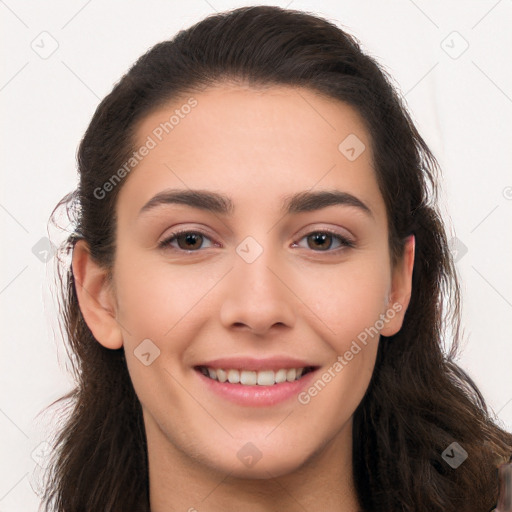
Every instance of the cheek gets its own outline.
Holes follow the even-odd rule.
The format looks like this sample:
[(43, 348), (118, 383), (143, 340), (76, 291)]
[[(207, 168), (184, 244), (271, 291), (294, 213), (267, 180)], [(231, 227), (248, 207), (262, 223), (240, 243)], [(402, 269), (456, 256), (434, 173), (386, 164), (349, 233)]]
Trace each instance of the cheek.
[(161, 261), (141, 260), (135, 263), (120, 259), (116, 263), (116, 290), (119, 320), (125, 324), (130, 336), (134, 338), (154, 338), (160, 340), (173, 339), (173, 344), (179, 340), (173, 338), (173, 332), (180, 332), (181, 339), (183, 331), (193, 327), (197, 329), (201, 324), (203, 300), (221, 279), (224, 273), (222, 269), (187, 266), (183, 268), (172, 266)]
[(156, 400), (163, 400), (167, 403), (174, 403), (176, 408), (185, 408), (185, 402), (175, 379), (179, 382), (183, 380), (182, 368), (186, 366), (183, 359), (209, 317), (205, 306), (208, 302), (209, 292), (222, 277), (222, 268), (209, 272), (191, 265), (179, 268), (150, 257), (133, 257), (133, 250), (130, 258), (117, 258), (115, 270), (118, 321), (123, 327), (124, 347), (128, 369), (135, 389), (141, 403), (151, 409)]
[(316, 319), (315, 324), (320, 330), (320, 336), (326, 340), (339, 353), (345, 352), (347, 346), (362, 333), (367, 332), (377, 323), (381, 314), (385, 312), (387, 296), (390, 284), (390, 276), (385, 266), (369, 259), (366, 264), (354, 263), (341, 264), (338, 268), (332, 267), (309, 272), (304, 272), (299, 283), (297, 296), (304, 298), (303, 302), (315, 313)]
[(315, 316), (308, 315), (312, 320), (308, 323), (315, 326), (316, 334), (332, 351), (329, 363), (321, 371), (316, 381), (299, 396), (299, 403), (303, 404), (306, 408), (310, 405), (322, 411), (321, 415), (311, 418), (317, 428), (321, 428), (323, 423), (336, 425), (348, 420), (361, 401), (367, 389), (373, 373), (379, 342), (379, 332), (382, 328), (382, 315), (386, 310), (386, 300), (389, 283), (389, 275), (385, 270), (385, 266), (374, 264), (340, 267), (339, 272), (323, 274), (317, 273), (314, 279), (301, 282), (303, 293), (308, 296)]

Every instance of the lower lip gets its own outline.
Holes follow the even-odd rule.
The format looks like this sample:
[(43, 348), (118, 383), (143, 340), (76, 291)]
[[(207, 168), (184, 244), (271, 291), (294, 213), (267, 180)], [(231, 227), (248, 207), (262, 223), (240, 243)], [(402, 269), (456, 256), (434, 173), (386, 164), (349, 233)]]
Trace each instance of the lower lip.
[(269, 386), (252, 385), (232, 384), (227, 382), (223, 383), (205, 376), (200, 370), (195, 371), (208, 388), (210, 390), (225, 399), (242, 406), (263, 407), (272, 406), (298, 396), (301, 391), (309, 385), (315, 374), (316, 370), (309, 372), (298, 380), (276, 384)]

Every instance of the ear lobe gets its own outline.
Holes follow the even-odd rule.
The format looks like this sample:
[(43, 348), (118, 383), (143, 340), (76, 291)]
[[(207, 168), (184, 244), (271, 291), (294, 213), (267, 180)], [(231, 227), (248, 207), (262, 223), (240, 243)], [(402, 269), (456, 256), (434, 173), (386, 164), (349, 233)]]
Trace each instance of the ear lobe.
[(397, 333), (401, 329), (406, 311), (409, 304), (412, 291), (412, 277), (414, 265), (415, 251), (415, 235), (410, 235), (405, 244), (403, 258), (396, 266), (393, 272), (391, 291), (385, 316), (389, 319), (381, 331), (381, 335), (389, 337)]
[(116, 312), (114, 296), (108, 276), (108, 271), (93, 260), (87, 243), (83, 240), (78, 240), (73, 248), (72, 267), (78, 301), (84, 319), (96, 340), (107, 349), (120, 349), (123, 345), (123, 341), (121, 329), (115, 317)]

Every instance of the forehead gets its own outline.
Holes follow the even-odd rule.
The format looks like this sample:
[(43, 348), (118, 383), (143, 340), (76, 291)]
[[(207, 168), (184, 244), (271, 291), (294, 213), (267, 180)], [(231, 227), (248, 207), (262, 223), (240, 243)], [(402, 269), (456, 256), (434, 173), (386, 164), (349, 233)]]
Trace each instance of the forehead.
[(244, 153), (252, 148), (256, 152), (263, 146), (277, 151), (281, 147), (284, 151), (297, 142), (311, 142), (305, 146), (294, 149), (306, 151), (317, 146), (335, 148), (346, 136), (353, 134), (361, 140), (368, 140), (367, 130), (359, 113), (350, 105), (305, 88), (278, 86), (257, 89), (250, 87), (219, 85), (201, 92), (182, 95), (146, 116), (136, 129), (136, 145), (143, 144), (146, 136), (152, 136), (158, 145), (175, 140), (183, 151), (190, 150), (197, 142), (221, 149), (228, 147), (233, 155), (233, 136), (239, 143), (241, 138), (245, 138)]
[(370, 139), (363, 120), (356, 109), (345, 103), (326, 97), (308, 89), (280, 86), (258, 89), (225, 85), (182, 96), (150, 113), (139, 124), (136, 131), (135, 149), (150, 144), (151, 148), (132, 171), (121, 193), (132, 204), (141, 205), (154, 194), (166, 188), (197, 188), (221, 191), (241, 203), (251, 202), (253, 196), (259, 194), (258, 204), (261, 208), (268, 201), (291, 194), (299, 190), (309, 190), (315, 187), (341, 189), (355, 193), (375, 205), (377, 210), (383, 206), (374, 173)]

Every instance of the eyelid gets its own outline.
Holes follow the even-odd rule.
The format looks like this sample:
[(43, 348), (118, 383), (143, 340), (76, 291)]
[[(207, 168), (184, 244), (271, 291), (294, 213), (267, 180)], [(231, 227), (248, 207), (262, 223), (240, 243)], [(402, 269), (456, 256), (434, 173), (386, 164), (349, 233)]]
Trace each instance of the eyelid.
[(355, 243), (356, 238), (350, 231), (345, 228), (338, 227), (338, 228), (328, 226), (324, 226), (316, 224), (314, 225), (310, 225), (300, 230), (298, 237), (301, 239), (305, 236), (310, 235), (316, 233), (328, 233), (342, 238)]

